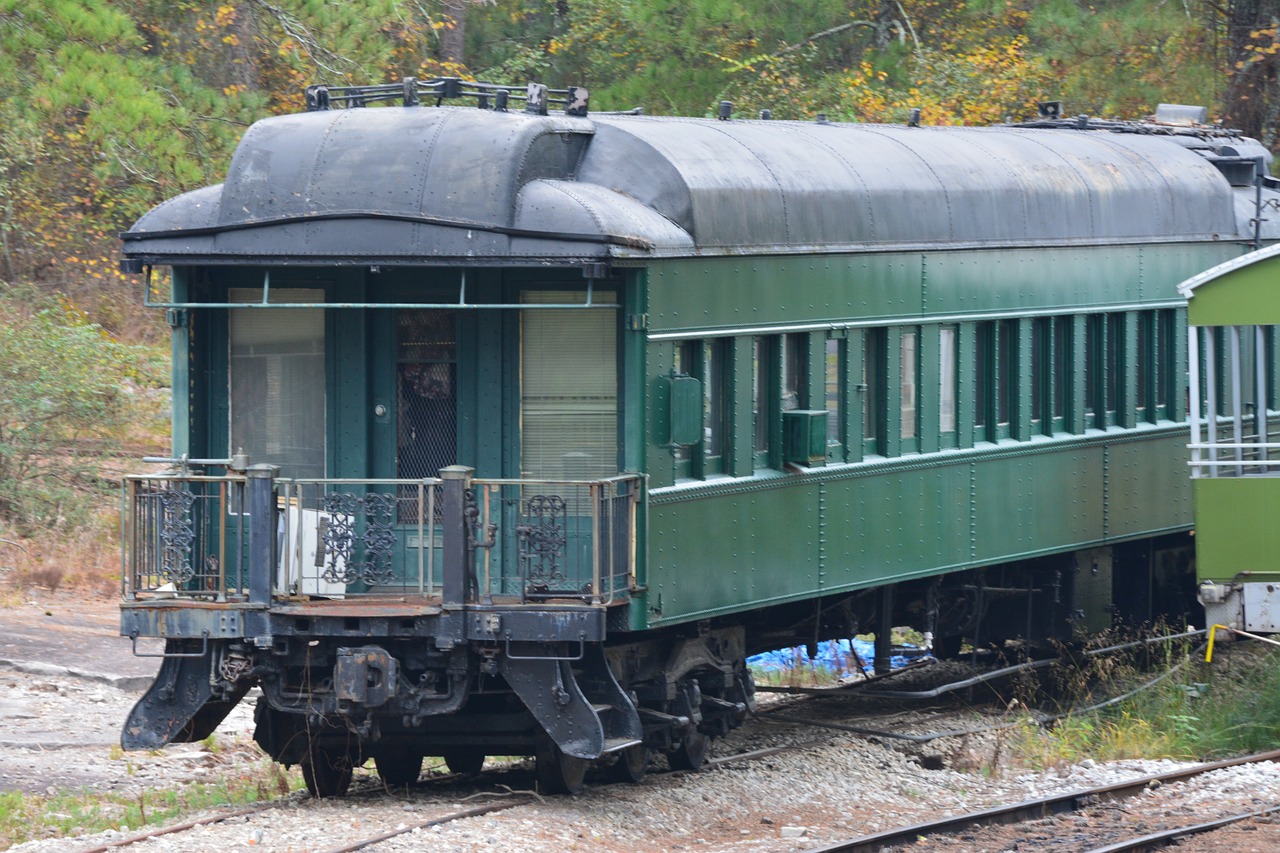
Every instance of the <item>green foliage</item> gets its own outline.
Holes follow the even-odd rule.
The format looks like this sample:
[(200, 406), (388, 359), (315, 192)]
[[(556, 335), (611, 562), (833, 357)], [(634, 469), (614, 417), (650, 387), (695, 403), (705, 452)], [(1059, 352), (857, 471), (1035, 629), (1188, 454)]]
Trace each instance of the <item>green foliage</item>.
[(1054, 72), (1061, 97), (1068, 102), (1069, 112), (1130, 119), (1150, 114), (1160, 102), (1212, 105), (1218, 113), (1227, 76), (1216, 53), (1212, 19), (1205, 4), (1150, 3), (1145, 0), (1114, 0), (1104, 3), (1086, 3), (1079, 0), (1048, 0), (1032, 5), (1026, 28), (1034, 47)]
[(131, 393), (155, 382), (139, 368), (148, 363), (134, 347), (118, 342), (69, 306), (45, 305), (34, 310), (28, 307), (33, 297), (18, 298), (11, 292), (0, 295), (0, 518), (25, 535), (41, 528), (64, 529), (83, 520), (91, 502), (103, 488), (95, 476), (105, 445), (128, 421)]
[(17, 791), (0, 792), (0, 845), (8, 846), (31, 840), (52, 837), (66, 838), (124, 827), (136, 829), (148, 824), (156, 824), (203, 809), (226, 805), (243, 805), (282, 796), (301, 786), (301, 779), (288, 777), (278, 765), (266, 760), (243, 770), (227, 774), (212, 783), (192, 782), (175, 789), (149, 788), (132, 797), (119, 794), (61, 790), (51, 794), (30, 794)]
[(776, 118), (809, 119), (821, 112), (843, 120), (902, 122), (914, 106), (923, 109), (926, 124), (982, 124), (1027, 116), (1038, 100), (1063, 99), (1069, 112), (1133, 117), (1149, 113), (1160, 100), (1209, 104), (1211, 111), (1267, 132), (1280, 73), (1279, 1), (1150, 3), (1140, 0), (806, 0), (789, 4), (774, 0), (365, 0), (337, 3), (326, 0), (141, 0), (0, 0), (0, 214), (0, 276), (63, 294), (115, 334), (160, 337), (159, 322), (137, 320), (127, 280), (112, 269), (118, 233), (152, 205), (187, 189), (219, 182), (244, 127), (263, 115), (299, 110), (308, 83), (357, 84), (447, 74), (504, 82), (587, 86), (596, 110), (640, 108), (658, 114), (712, 115), (721, 99), (733, 100), (737, 117), (768, 108)]
[[(1025, 732), (1018, 751), (1035, 766), (1050, 767), (1083, 759), (1166, 758), (1206, 760), (1269, 750), (1280, 746), (1280, 651), (1263, 652), (1244, 646), (1216, 656), (1212, 665), (1202, 665), (1197, 658), (1148, 690), (1097, 712), (1070, 716), (1056, 723), (1049, 732)], [(1133, 670), (1120, 667), (1105, 682), (1114, 689), (1136, 677)], [(1092, 687), (1100, 693), (1105, 683), (1097, 682)]]

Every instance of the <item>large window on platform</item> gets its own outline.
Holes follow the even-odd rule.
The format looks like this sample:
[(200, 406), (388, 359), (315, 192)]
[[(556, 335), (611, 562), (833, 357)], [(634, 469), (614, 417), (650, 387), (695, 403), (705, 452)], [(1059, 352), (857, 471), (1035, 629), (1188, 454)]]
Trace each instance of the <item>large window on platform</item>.
[[(520, 431), (522, 476), (532, 478), (582, 480), (609, 477), (618, 473), (616, 308), (552, 309), (533, 308), (521, 312), (521, 420)], [(529, 305), (581, 302), (581, 292), (526, 292), (523, 301)], [(593, 296), (596, 304), (610, 304), (615, 296), (597, 291)]]
[[(279, 465), (281, 477), (316, 478), (325, 476), (326, 422), (325, 323), (323, 309), (269, 309), (238, 308), (229, 310), (229, 411), (229, 453), (244, 449), (251, 462)], [(278, 288), (271, 290), (271, 301), (283, 303), (319, 303), (325, 300), (321, 289)], [(260, 289), (231, 289), (228, 301), (235, 303), (253, 303), (262, 300)]]

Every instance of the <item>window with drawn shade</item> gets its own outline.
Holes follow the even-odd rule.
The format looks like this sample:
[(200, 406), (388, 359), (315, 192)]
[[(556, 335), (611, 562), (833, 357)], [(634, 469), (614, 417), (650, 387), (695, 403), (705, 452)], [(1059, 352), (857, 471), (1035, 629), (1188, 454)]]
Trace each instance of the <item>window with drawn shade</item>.
[(917, 438), (919, 402), (918, 395), (918, 332), (914, 330), (903, 330), (900, 336), (900, 438), (905, 439), (913, 439)]
[(753, 339), (752, 387), (753, 413), (753, 451), (755, 467), (768, 467), (769, 461), (768, 457), (771, 438), (772, 415), (770, 405), (773, 368), (773, 347), (769, 338), (758, 336)]
[[(615, 476), (618, 470), (617, 383), (617, 308), (569, 309), (537, 308), (521, 312), (520, 365), (520, 414), (521, 472), (525, 478), (584, 480)], [(581, 292), (525, 292), (523, 302), (544, 304), (581, 301)], [(610, 304), (617, 298), (613, 294), (596, 291), (595, 303)]]
[(956, 394), (958, 381), (957, 354), (958, 327), (954, 325), (947, 325), (939, 328), (939, 342), (940, 346), (939, 365), (940, 388), (939, 407), (939, 430), (945, 436), (950, 436), (947, 446), (954, 446), (954, 436), (957, 431), (957, 423)]
[[(253, 463), (268, 463), (279, 466), (283, 477), (316, 478), (325, 476), (326, 452), (326, 389), (324, 309), (318, 308), (258, 310), (238, 309), (229, 311), (229, 454), (243, 448)], [(277, 288), (270, 292), (272, 302), (295, 303), (324, 302), (323, 289)], [(231, 289), (228, 300), (237, 303), (258, 302), (263, 296), (259, 289)]]
[(1033, 432), (1045, 432), (1044, 420), (1048, 395), (1049, 377), (1047, 369), (1047, 356), (1050, 343), (1050, 318), (1037, 318), (1032, 321), (1029, 371), (1031, 380), (1030, 415)]
[(838, 450), (843, 447), (843, 426), (845, 409), (842, 378), (846, 373), (845, 358), (845, 339), (829, 338), (825, 341), (824, 368), (824, 399), (827, 416), (827, 443), (829, 449)]
[(730, 342), (720, 339), (714, 339), (703, 342), (703, 381), (704, 404), (703, 474), (720, 473), (724, 472), (725, 392), (726, 348)]
[[(699, 341), (683, 341), (676, 344), (674, 369), (675, 373), (690, 376), (697, 376), (698, 370)], [(675, 445), (672, 451), (677, 462), (685, 462), (692, 458), (692, 446), (680, 445)]]

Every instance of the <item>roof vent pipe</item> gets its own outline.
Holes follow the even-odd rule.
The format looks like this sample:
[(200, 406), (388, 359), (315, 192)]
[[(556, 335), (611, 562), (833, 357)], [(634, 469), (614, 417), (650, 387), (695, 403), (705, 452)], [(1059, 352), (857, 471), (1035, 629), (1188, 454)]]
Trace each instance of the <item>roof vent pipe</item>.
[(909, 127), (920, 127), (921, 112), (921, 108), (911, 108), (908, 124)]
[(759, 119), (767, 121), (772, 119), (771, 109), (762, 109), (759, 114)]
[(537, 83), (529, 83), (527, 89), (525, 112), (537, 115), (547, 115), (548, 86)]
[(816, 123), (822, 125), (826, 125), (831, 124), (826, 113), (818, 113), (816, 117)]
[(732, 112), (732, 102), (727, 100), (720, 101), (717, 118), (722, 121), (726, 121), (730, 119)]

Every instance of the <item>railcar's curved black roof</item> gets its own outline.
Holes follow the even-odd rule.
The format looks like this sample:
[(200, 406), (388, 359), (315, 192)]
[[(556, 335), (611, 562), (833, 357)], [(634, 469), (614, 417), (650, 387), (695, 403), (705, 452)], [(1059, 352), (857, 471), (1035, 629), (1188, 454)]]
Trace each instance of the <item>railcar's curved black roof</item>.
[(1015, 128), (936, 128), (771, 121), (725, 121), (632, 116), (543, 116), (466, 108), (414, 106), (323, 111), (265, 119), (251, 126), (239, 145), (225, 183), (179, 196), (146, 213), (124, 236), (126, 255), (154, 263), (220, 262), (311, 263), (571, 263), (632, 257), (849, 251), (940, 246), (1079, 245), (1145, 241), (1237, 240), (1249, 236), (1232, 187), (1213, 164), (1192, 150), (1159, 136)]

